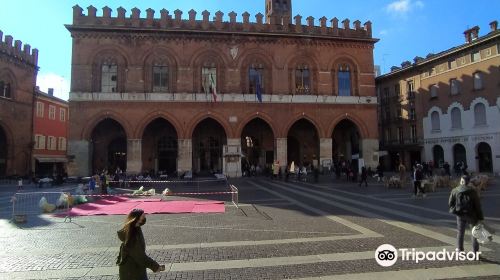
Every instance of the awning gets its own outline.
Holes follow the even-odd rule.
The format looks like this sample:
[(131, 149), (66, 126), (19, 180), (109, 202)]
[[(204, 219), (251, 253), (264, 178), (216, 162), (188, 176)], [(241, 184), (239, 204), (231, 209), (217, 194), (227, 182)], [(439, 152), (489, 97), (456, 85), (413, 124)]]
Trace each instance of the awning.
[(62, 156), (34, 156), (35, 159), (40, 163), (67, 163), (68, 161), (68, 159), (66, 157)]

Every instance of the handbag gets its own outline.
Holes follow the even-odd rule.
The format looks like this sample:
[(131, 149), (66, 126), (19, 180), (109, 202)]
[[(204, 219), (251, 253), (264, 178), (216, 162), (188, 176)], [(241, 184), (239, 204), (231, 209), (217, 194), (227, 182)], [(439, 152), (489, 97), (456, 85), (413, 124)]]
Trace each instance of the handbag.
[(492, 241), (493, 238), (492, 235), (485, 227), (482, 223), (479, 223), (473, 227), (472, 230), (472, 236), (477, 239), (479, 243), (484, 244), (485, 244)]

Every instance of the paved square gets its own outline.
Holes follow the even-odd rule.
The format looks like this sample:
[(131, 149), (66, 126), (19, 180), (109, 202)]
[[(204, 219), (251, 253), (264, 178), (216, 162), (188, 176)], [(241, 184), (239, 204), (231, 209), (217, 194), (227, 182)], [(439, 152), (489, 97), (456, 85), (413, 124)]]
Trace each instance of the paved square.
[[(226, 201), (226, 212), (222, 214), (184, 214), (148, 215), (148, 222), (144, 227), (148, 253), (159, 262), (167, 265), (166, 272), (150, 275), (150, 279), (287, 279), (291, 278), (326, 279), (428, 279), (498, 279), (500, 275), (500, 237), (495, 235), (495, 241), (481, 248), (485, 261), (423, 261), (418, 263), (399, 260), (392, 267), (381, 267), (373, 258), (378, 245), (389, 243), (398, 248), (415, 248), (422, 251), (455, 250), (454, 217), (447, 212), (448, 190), (439, 189), (424, 199), (412, 199), (409, 189), (398, 190), (388, 189), (373, 183), (367, 188), (325, 177), (318, 183), (273, 181), (266, 178), (245, 178), (232, 181), (239, 189), (240, 204), (238, 209), (230, 201)], [(46, 215), (30, 216), (29, 221), (19, 227), (10, 222), (10, 197), (15, 189), (4, 187), (1, 192), (0, 279), (117, 279), (118, 268), (115, 264), (119, 243), (116, 233), (125, 216), (108, 216), (76, 217), (70, 222)], [(500, 230), (500, 210), (497, 202), (500, 195), (500, 186), (498, 178), (481, 196), (487, 223)], [(62, 189), (73, 189), (72, 185)]]

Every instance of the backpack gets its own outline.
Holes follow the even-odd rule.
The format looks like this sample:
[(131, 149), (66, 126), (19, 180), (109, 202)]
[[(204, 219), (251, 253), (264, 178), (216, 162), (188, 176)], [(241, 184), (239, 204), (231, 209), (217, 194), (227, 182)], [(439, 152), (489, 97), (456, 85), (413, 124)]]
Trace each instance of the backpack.
[(458, 215), (469, 215), (472, 213), (473, 209), (473, 199), (469, 190), (465, 191), (460, 191), (456, 193), (455, 209), (454, 213)]

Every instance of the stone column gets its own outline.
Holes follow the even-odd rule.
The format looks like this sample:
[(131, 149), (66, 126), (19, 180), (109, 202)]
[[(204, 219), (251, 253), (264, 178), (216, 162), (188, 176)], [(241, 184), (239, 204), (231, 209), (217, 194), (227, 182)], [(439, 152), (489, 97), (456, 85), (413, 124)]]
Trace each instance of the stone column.
[(229, 177), (242, 177), (241, 162), (241, 138), (227, 138), (227, 145), (224, 145), (223, 156), (223, 174)]
[(374, 157), (374, 152), (378, 151), (379, 149), (379, 140), (377, 139), (362, 139), (361, 142), (362, 158), (364, 159), (365, 165), (365, 166), (369, 167), (376, 168), (376, 167), (378, 163), (377, 161), (377, 157)]
[(332, 138), (320, 138), (320, 148), (319, 167), (320, 171), (322, 171), (323, 167), (323, 161), (329, 160), (331, 165), (333, 163), (332, 160)]
[(286, 161), (288, 160), (287, 155), (287, 138), (276, 138), (275, 141), (276, 145), (275, 154), (275, 160), (278, 160), (281, 168), (284, 170), (287, 166), (288, 162)]
[(142, 139), (128, 139), (127, 142), (127, 173), (131, 174), (136, 173), (140, 173), (142, 170)]
[(178, 174), (180, 174), (187, 171), (191, 171), (192, 169), (192, 139), (178, 139), (178, 151), (177, 168)]
[(87, 176), (91, 175), (90, 172), (90, 156), (91, 158), (90, 149), (90, 145), (89, 141), (85, 140), (69, 140), (68, 143), (68, 150), (67, 152), (70, 159), (68, 163), (67, 168), (68, 176)]

